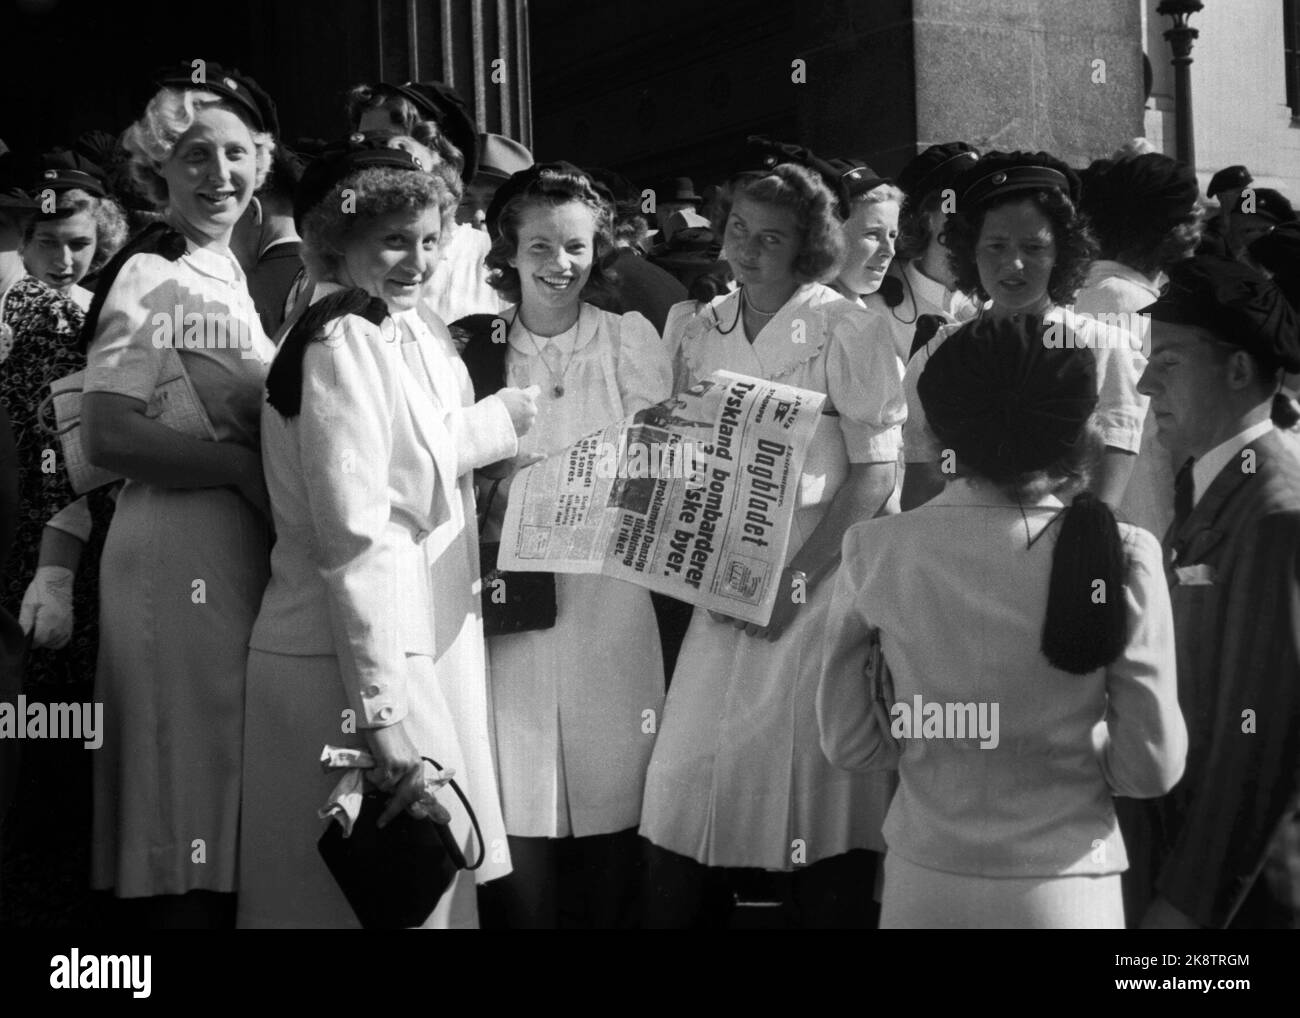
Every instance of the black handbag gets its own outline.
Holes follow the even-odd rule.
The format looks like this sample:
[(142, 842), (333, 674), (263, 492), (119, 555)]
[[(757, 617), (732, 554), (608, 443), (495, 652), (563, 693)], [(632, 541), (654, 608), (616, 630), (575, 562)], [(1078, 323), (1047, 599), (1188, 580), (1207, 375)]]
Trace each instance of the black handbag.
[[(481, 602), (484, 636), (491, 637), (553, 628), (556, 622), (558, 610), (556, 581), (553, 573), (504, 571), (497, 568), (500, 542), (480, 542)], [(480, 529), (481, 534), (501, 481), (497, 480), (492, 485), (481, 514)]]
[[(364, 929), (399, 929), (417, 926), (430, 915), (460, 869), (478, 870), (485, 858), (485, 846), (475, 813), (454, 778), (449, 783), (469, 815), (479, 847), (477, 862), (469, 866), (449, 827), (430, 818), (418, 818), (403, 810), (381, 830), (376, 824), (390, 796), (378, 790), (363, 794), (362, 807), (349, 836), (345, 837), (341, 825), (331, 821), (318, 842), (319, 852)], [(422, 758), (441, 770), (441, 766), (429, 757)]]

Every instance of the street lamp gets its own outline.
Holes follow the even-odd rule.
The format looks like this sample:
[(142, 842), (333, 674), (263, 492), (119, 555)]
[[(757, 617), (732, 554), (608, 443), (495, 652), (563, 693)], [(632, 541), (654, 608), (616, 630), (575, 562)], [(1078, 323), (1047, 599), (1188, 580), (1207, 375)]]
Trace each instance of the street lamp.
[(1157, 14), (1171, 16), (1174, 26), (1163, 34), (1170, 43), (1173, 54), (1172, 63), (1175, 69), (1175, 113), (1177, 158), (1194, 169), (1195, 165), (1190, 69), (1192, 44), (1200, 33), (1189, 25), (1190, 16), (1202, 10), (1204, 5), (1200, 0), (1162, 0), (1157, 9)]

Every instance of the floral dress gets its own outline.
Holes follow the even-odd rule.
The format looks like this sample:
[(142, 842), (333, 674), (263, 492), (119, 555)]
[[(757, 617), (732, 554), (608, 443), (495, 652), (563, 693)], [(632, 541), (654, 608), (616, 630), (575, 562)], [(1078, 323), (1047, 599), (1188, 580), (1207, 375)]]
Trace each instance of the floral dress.
[[(18, 525), (12, 555), (5, 564), (0, 599), (5, 609), (17, 619), (25, 590), (36, 572), (44, 526), (55, 514), (77, 500), (63, 469), (62, 451), (55, 437), (43, 429), (38, 419), (41, 403), (49, 394), (49, 383), (85, 367), (85, 357), (77, 345), (85, 314), (76, 303), (30, 275), (14, 283), (0, 299), (0, 400), (9, 416), (17, 445), (21, 499)], [(94, 671), (97, 640), (98, 558), (112, 504), (104, 490), (87, 498), (94, 524), (91, 545), (83, 553), (74, 588), (74, 629), (69, 643), (60, 650), (35, 649), (28, 653), (25, 686), (29, 690), (48, 691), (52, 699), (66, 699), (78, 685), (88, 693)]]

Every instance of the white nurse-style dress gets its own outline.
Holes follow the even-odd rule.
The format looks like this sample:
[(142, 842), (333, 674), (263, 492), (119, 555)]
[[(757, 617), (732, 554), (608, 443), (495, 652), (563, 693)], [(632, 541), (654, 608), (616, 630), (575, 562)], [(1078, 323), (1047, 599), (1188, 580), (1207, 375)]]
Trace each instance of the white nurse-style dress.
[[(677, 663), (647, 780), (640, 830), (653, 844), (710, 866), (789, 870), (856, 849), (884, 850), (881, 831), (892, 783), (885, 775), (848, 773), (833, 766), (821, 752), (815, 705), (832, 574), (811, 590), (788, 630), (773, 643), (751, 636), (696, 609)], [(883, 332), (871, 329), (870, 314), (819, 283), (803, 285), (749, 344), (740, 321), (740, 295), (732, 292), (697, 311), (694, 303), (677, 304), (669, 314), (665, 336), (677, 355), (675, 388), (679, 391), (719, 368), (826, 393), (829, 399), (804, 465), (786, 559), (787, 565), (817, 527), (853, 463), (892, 463), (897, 460), (905, 411), (893, 347)]]
[[(664, 683), (661, 648), (650, 594), (638, 586), (601, 576), (556, 575), (558, 616), (552, 629), (494, 637), (488, 641), (498, 770), (507, 833), (525, 837), (557, 837), (608, 834), (635, 827), (640, 816), (643, 783), (663, 705)], [(658, 333), (642, 315), (634, 312), (619, 316), (583, 303), (576, 326), (554, 337), (536, 337), (521, 325), (513, 309), (502, 313), (510, 323), (505, 382), (514, 387), (541, 386), (537, 420), (520, 442), (520, 454), (557, 454), (581, 437), (670, 396), (670, 365)], [(498, 520), (504, 508), (501, 498), (491, 511)]]

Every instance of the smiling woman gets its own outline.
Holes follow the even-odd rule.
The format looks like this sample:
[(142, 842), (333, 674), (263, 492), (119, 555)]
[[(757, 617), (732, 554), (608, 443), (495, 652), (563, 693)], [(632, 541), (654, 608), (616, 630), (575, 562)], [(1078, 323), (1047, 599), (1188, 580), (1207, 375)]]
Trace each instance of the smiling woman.
[[(269, 542), (258, 423), (264, 380), (274, 349), (263, 333), (240, 266), (229, 249), (230, 232), (267, 172), (275, 107), (250, 79), (208, 61), (206, 86), (191, 85), (190, 69), (163, 76), (143, 115), (124, 136), (133, 175), (164, 213), (164, 220), (130, 242), (106, 267), (82, 337), (89, 344), (82, 414), (89, 460), (125, 477), (101, 559), (101, 633), (95, 697), (104, 702), (106, 738), (94, 761), (95, 804), (92, 885), (134, 902), (118, 911), (124, 924), (224, 926), (233, 921), (246, 660), (250, 629), (267, 578)], [(161, 350), (153, 343), (155, 316), (210, 315), (241, 322), (250, 342)], [(174, 430), (146, 414), (159, 380), (177, 357), (192, 385), (210, 440)]]
[[(557, 575), (555, 627), (490, 638), (491, 689), (503, 808), (514, 873), (485, 897), (485, 918), (511, 927), (555, 927), (572, 906), (584, 927), (625, 927), (636, 921), (639, 885), (636, 821), (664, 685), (660, 641), (648, 591), (601, 576)], [(520, 445), (520, 457), (555, 455), (579, 439), (669, 396), (669, 361), (656, 329), (640, 313), (616, 314), (598, 309), (588, 297), (607, 288), (606, 266), (613, 255), (611, 212), (584, 173), (568, 163), (538, 165), (513, 175), (498, 191), (487, 216), (496, 239), (488, 259), (492, 285), (518, 305), (501, 313), (508, 323), (502, 379), (515, 386), (541, 386), (537, 424)], [(488, 504), (489, 527), (498, 527), (507, 500), (499, 496)], [(503, 464), (493, 473), (509, 478), (515, 464)]]
[[(377, 764), (369, 776), (390, 795), (383, 822), (427, 794), (423, 756), (455, 772), (473, 807), (490, 855), (476, 872), (461, 871), (420, 925), (429, 928), (476, 926), (476, 884), (509, 872), (489, 739), (483, 636), (476, 585), (480, 579), (472, 489), (473, 469), (513, 455), (536, 410), (530, 394), (508, 388), (472, 404), (467, 372), (455, 354), (448, 330), (418, 297), (437, 264), (458, 197), (441, 174), (426, 171), (428, 152), (408, 139), (356, 134), (309, 166), (300, 186), (305, 260), (313, 282), (312, 303), (285, 336), (269, 374), (262, 418), (266, 473), (276, 534), (271, 579), (250, 638), (240, 848), (239, 926), (353, 928), (359, 922), (315, 847), (321, 831), (316, 811), (340, 779), (318, 766), (325, 743), (367, 749)], [(452, 832), (469, 860), (478, 853), (464, 809), (448, 796)]]

